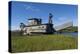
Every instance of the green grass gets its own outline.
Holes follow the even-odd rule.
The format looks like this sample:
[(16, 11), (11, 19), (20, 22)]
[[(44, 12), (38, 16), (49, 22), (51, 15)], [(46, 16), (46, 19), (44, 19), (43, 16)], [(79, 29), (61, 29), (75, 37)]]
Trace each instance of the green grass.
[(37, 36), (39, 35), (31, 36), (12, 36), (11, 40), (12, 38), (12, 43), (11, 41), (12, 45), (12, 52), (24, 52), (37, 51), (44, 51), (47, 50), (45, 51), (52, 50), (58, 50), (71, 49), (77, 49), (78, 47), (78, 45), (77, 38), (69, 36), (59, 35), (61, 34), (54, 34), (56, 35), (53, 34), (51, 35), (43, 35)]

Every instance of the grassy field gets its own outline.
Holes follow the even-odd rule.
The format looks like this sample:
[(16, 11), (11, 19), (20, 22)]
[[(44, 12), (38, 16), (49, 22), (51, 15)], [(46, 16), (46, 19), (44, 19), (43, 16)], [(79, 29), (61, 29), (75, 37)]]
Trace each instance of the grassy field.
[(76, 36), (76, 38), (74, 37), (61, 35), (59, 34), (54, 34), (50, 35), (43, 35), (37, 36), (39, 35), (31, 36), (11, 36), (12, 42), (11, 40), (12, 48), (12, 52), (24, 52), (37, 51), (44, 51), (47, 50), (45, 51), (52, 50), (59, 50), (72, 49), (77, 49), (78, 48), (78, 44), (77, 40), (78, 40)]

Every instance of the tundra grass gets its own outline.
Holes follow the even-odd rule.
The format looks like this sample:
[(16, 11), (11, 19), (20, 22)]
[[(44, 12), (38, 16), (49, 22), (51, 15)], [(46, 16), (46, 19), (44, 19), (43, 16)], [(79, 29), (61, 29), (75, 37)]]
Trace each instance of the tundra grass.
[(12, 52), (25, 52), (38, 51), (44, 51), (55, 50), (59, 50), (72, 49), (77, 49), (78, 47), (77, 37), (67, 36), (62, 35), (58, 34), (54, 34), (50, 35), (43, 35), (37, 36), (39, 35), (31, 36), (11, 36)]

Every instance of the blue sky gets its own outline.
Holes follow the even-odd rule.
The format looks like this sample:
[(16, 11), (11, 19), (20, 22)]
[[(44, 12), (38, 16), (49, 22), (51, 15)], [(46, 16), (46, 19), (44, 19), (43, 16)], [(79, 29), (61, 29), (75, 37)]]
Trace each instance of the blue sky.
[(72, 21), (74, 26), (77, 26), (78, 24), (77, 20), (78, 22), (78, 15), (77, 17), (78, 13), (78, 9), (77, 11), (78, 7), (77, 5), (73, 5), (59, 4), (51, 4), (47, 3), (49, 4), (45, 3), (37, 3), (23, 2), (13, 1), (15, 2), (12, 2), (11, 18), (11, 29), (14, 30), (19, 28), (20, 21), (21, 22), (22, 22), (26, 24), (27, 24), (28, 20), (26, 20), (33, 17), (34, 19), (34, 17), (37, 18), (41, 18), (42, 19), (42, 23), (48, 23), (48, 19), (49, 13), (52, 13), (53, 14), (53, 18), (52, 18), (54, 26), (55, 26), (59, 25), (68, 21)]

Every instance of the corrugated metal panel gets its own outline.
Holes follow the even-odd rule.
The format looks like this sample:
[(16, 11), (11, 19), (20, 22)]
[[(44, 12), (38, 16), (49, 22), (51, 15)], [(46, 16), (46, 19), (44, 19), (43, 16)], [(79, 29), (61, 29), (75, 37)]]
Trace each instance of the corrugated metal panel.
[(72, 21), (68, 21), (70, 22), (67, 22), (61, 25), (57, 26), (56, 26), (53, 28), (57, 31), (68, 27), (73, 26), (73, 25)]

